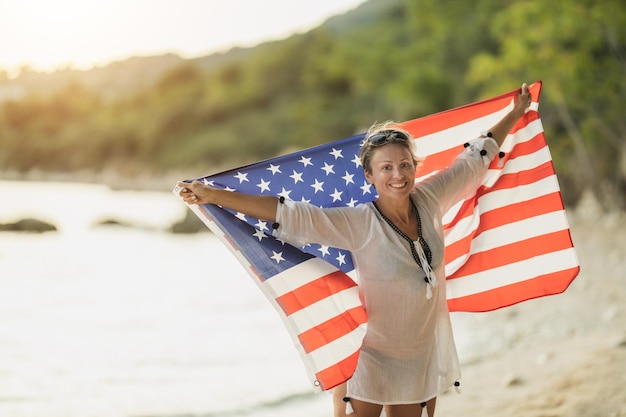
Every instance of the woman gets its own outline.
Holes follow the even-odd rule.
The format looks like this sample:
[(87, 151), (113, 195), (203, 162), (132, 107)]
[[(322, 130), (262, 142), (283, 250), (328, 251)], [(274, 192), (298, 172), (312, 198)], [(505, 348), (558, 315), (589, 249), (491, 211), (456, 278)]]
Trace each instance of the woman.
[(389, 123), (372, 126), (359, 152), (366, 180), (376, 188), (378, 200), (355, 207), (323, 208), (268, 196), (247, 195), (209, 187), (200, 183), (179, 183), (181, 196), (187, 204), (216, 204), (253, 217), (279, 223), (274, 236), (295, 246), (315, 243), (351, 250), (361, 295), (368, 316), (368, 324), (355, 373), (347, 383), (334, 389), (335, 416), (345, 416), (347, 409), (357, 417), (379, 417), (384, 407), (387, 417), (414, 417), (420, 415), (425, 405), (430, 417), (434, 416), (436, 397), (458, 383), (460, 367), (453, 338), (446, 298), (444, 268), (444, 249), (442, 217), (453, 205), (476, 190), (503, 141), (515, 123), (525, 112), (531, 101), (528, 87), (524, 83), (511, 111), (487, 133), (467, 147), (452, 166), (417, 184), (415, 179), (419, 161), (413, 149), (413, 141), (408, 133)]

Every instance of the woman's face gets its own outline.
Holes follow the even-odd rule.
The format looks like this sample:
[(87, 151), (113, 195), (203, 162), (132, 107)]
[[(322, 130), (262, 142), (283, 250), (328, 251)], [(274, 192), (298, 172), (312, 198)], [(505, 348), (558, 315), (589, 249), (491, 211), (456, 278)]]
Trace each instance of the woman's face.
[(376, 189), (380, 199), (387, 198), (400, 199), (407, 198), (414, 186), (416, 170), (411, 153), (406, 147), (396, 144), (388, 144), (376, 149), (373, 153), (371, 160), (371, 172), (365, 172), (365, 176), (369, 183), (373, 185)]

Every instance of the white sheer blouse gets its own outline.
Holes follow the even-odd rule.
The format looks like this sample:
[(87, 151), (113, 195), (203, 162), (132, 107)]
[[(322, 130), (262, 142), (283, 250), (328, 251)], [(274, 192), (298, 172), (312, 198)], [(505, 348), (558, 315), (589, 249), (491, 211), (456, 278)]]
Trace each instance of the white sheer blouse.
[[(452, 332), (446, 298), (442, 217), (454, 204), (474, 192), (480, 184), (489, 163), (499, 150), (492, 138), (473, 142), (450, 167), (417, 184), (411, 196), (421, 217), (423, 235), (432, 252), (431, 266), (437, 279), (437, 285), (432, 287), (430, 299), (424, 270), (419, 267), (411, 254), (409, 243), (389, 226), (371, 202), (359, 206), (321, 209), (310, 204), (287, 201), (277, 207), (277, 221), (280, 226), (274, 233), (279, 238), (295, 246), (317, 243), (351, 251), (355, 266), (361, 297), (368, 315), (367, 328), (355, 373), (348, 382), (348, 397), (379, 404), (408, 404), (426, 401), (448, 390), (462, 376)], [(479, 151), (484, 148), (488, 155), (481, 156)]]

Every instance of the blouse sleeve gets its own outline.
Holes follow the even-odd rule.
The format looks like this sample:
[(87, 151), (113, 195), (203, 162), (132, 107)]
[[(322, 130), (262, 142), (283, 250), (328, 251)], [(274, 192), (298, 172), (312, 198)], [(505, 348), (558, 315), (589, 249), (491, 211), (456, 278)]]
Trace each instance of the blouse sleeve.
[(425, 180), (424, 183), (434, 195), (440, 203), (441, 209), (444, 214), (446, 212), (459, 201), (472, 196), (481, 184), (488, 169), (489, 165), (499, 150), (497, 143), (491, 138), (480, 138), (472, 141), (467, 145), (464, 151), (458, 156), (450, 167)]
[(286, 200), (277, 206), (276, 225), (273, 235), (277, 238), (283, 240), (295, 246), (302, 246), (313, 243), (349, 250), (355, 250), (367, 242), (369, 228), (363, 226), (367, 213), (367, 205), (361, 205), (355, 208), (348, 207), (326, 208), (320, 208), (311, 204)]

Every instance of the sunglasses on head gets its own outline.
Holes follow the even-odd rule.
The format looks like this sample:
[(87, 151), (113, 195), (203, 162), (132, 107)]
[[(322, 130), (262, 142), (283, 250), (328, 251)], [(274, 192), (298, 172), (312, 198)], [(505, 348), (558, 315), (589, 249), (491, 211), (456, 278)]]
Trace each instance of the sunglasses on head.
[(405, 133), (394, 130), (378, 133), (368, 138), (368, 142), (373, 146), (380, 146), (392, 141), (397, 142), (395, 141), (405, 142), (409, 140), (409, 137)]

